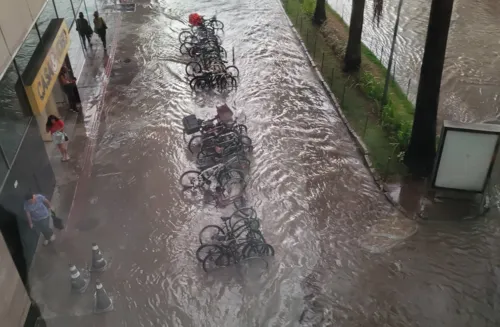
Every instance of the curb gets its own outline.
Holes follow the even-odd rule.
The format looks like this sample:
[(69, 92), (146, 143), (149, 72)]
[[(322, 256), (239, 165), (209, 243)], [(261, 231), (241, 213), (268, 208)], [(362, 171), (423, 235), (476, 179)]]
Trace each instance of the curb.
[(306, 56), (310, 66), (312, 67), (324, 90), (328, 96), (336, 112), (339, 116), (346, 127), (363, 159), (363, 163), (367, 168), (377, 187), (391, 204), (407, 218), (411, 217), (405, 209), (395, 200), (389, 195), (389, 189), (375, 169), (369, 156), (369, 151), (366, 145), (363, 141), (357, 134), (348, 121), (342, 110), (342, 109), (336, 97), (332, 92), (317, 67), (317, 65), (307, 49), (307, 48), (286, 11), (281, 0), (277, 0), (281, 8), (296, 39), (298, 40), (303, 52)]

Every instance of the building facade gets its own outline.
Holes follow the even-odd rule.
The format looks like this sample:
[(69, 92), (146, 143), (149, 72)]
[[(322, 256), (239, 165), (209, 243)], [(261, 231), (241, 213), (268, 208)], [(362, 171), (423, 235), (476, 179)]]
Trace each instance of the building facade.
[(83, 12), (89, 21), (97, 7), (95, 0), (0, 0), (0, 232), (0, 302), (0, 320), (8, 326), (34, 326), (38, 316), (37, 308), (30, 300), (27, 279), (30, 266), (38, 244), (38, 234), (28, 227), (23, 208), (24, 195), (28, 192), (42, 193), (49, 197), (54, 193), (55, 178), (44, 143), (51, 140), (44, 127), (48, 114), (64, 115), (58, 111), (58, 103), (66, 101), (59, 82), (59, 73), (62, 66), (66, 65), (77, 78), (81, 72), (85, 59), (85, 53), (75, 26), (75, 20), (79, 12)]

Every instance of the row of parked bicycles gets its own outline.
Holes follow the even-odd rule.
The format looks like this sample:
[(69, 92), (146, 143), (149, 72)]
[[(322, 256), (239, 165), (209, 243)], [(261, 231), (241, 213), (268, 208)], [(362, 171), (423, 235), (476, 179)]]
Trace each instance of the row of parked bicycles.
[(181, 54), (189, 56), (189, 61), (186, 65), (185, 70), (189, 79), (189, 84), (192, 90), (197, 91), (216, 90), (220, 92), (230, 91), (236, 88), (238, 84), (239, 71), (237, 67), (233, 65), (228, 65), (227, 57), (228, 57), (227, 51), (222, 47), (222, 41), (219, 34), (223, 34), (224, 24), (215, 17), (207, 19), (197, 14), (191, 14), (189, 17), (190, 28), (179, 33), (180, 50)]
[(199, 119), (194, 115), (190, 115), (183, 118), (184, 135), (188, 145), (188, 149), (196, 158), (196, 164), (200, 170), (190, 170), (183, 173), (179, 179), (185, 193), (194, 198), (198, 197), (206, 203), (210, 203), (218, 207), (235, 206), (235, 212), (229, 216), (221, 218), (221, 225), (209, 225), (202, 229), (199, 235), (200, 245), (196, 253), (197, 258), (202, 264), (204, 270), (208, 272), (214, 269), (231, 265), (249, 259), (261, 258), (274, 255), (274, 248), (266, 242), (260, 230), (260, 223), (255, 210), (251, 207), (246, 206), (246, 201), (243, 195), (247, 185), (246, 176), (250, 167), (249, 157), (253, 150), (252, 140), (247, 136), (247, 126), (234, 119), (232, 110), (225, 104), (217, 107), (217, 114), (213, 118), (205, 120)]

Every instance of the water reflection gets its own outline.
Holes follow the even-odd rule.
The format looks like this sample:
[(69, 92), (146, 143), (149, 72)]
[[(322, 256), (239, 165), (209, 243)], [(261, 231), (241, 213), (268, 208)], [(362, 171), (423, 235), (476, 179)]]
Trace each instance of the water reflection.
[[(500, 7), (497, 1), (493, 0), (468, 1), (464, 0), (456, 0), (450, 30), (440, 100), (440, 118), (471, 122), (476, 122), (496, 118), (499, 114), (500, 101), (498, 97), (500, 66), (499, 58), (500, 45), (494, 36), (500, 34), (500, 24), (498, 20), (500, 13)], [(401, 19), (395, 54), (397, 81), (405, 92), (410, 83), (410, 99), (415, 102), (427, 28), (431, 0), (406, 0), (402, 8)], [(384, 15), (379, 27), (371, 23), (373, 1), (366, 1), (365, 24), (363, 30), (363, 40), (378, 57), (387, 65), (397, 8), (398, 0), (386, 0), (384, 4)], [(344, 20), (349, 23), (352, 0), (328, 0), (329, 4), (339, 13), (344, 12)]]

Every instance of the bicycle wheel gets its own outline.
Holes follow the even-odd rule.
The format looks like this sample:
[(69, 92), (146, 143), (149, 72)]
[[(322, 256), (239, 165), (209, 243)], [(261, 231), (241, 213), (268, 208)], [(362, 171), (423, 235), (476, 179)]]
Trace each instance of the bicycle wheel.
[(237, 134), (243, 135), (241, 136), (247, 135), (247, 131), (248, 129), (246, 125), (242, 124), (238, 124), (233, 126), (233, 130), (237, 131), (239, 133)]
[(185, 171), (181, 176), (179, 180), (181, 185), (182, 186), (186, 188), (194, 188), (199, 186), (200, 182), (200, 177), (201, 173), (198, 171)]
[(218, 245), (210, 244), (203, 244), (197, 249), (196, 253), (196, 257), (201, 263), (208, 255), (213, 254), (221, 254), (224, 252), (222, 247)]
[(220, 58), (225, 59), (227, 59), (227, 52), (223, 47), (219, 47), (219, 54)]
[(225, 233), (223, 229), (219, 226), (215, 225), (208, 225), (201, 230), (199, 234), (199, 238), (200, 244), (211, 244), (215, 242), (219, 242), (224, 240), (225, 238)]
[(187, 44), (186, 42), (181, 44), (179, 50), (182, 55), (190, 54), (189, 53), (189, 49), (187, 45), (188, 43)]
[(243, 182), (244, 182), (245, 178), (244, 172), (240, 170), (232, 169), (225, 169), (217, 175), (217, 180), (221, 186), (222, 185), (226, 184), (229, 180), (239, 180)]
[(251, 242), (244, 247), (242, 251), (242, 255), (245, 257), (268, 256), (274, 256), (275, 252), (273, 247), (270, 245), (265, 243)]
[(211, 26), (215, 29), (222, 30), (224, 29), (224, 25), (221, 21), (217, 20), (212, 20), (211, 22)]
[(245, 233), (245, 229), (247, 234), (251, 231), (259, 231), (260, 226), (260, 222), (256, 217), (254, 218), (234, 218), (237, 220), (232, 221), (231, 228), (233, 232), (238, 231), (238, 236), (240, 236)]
[(239, 69), (235, 66), (231, 65), (226, 67), (226, 72), (235, 78), (239, 77), (240, 71), (239, 73)]
[(192, 90), (196, 92), (203, 91), (206, 87), (207, 86), (205, 80), (202, 78), (195, 77), (190, 83)]
[(180, 33), (178, 37), (179, 41), (181, 44), (186, 42), (186, 39), (191, 38), (193, 36), (191, 32), (192, 31), (184, 31)]
[(205, 272), (210, 272), (220, 268), (229, 266), (230, 264), (230, 258), (229, 254), (226, 253), (218, 254), (213, 253), (209, 255), (203, 260), (203, 262), (202, 266)]
[(188, 62), (190, 63), (186, 64), (185, 71), (187, 75), (187, 76), (191, 77), (202, 72), (202, 68), (200, 64), (196, 62)]
[(224, 91), (230, 92), (231, 91), (237, 89), (237, 83), (236, 79), (232, 76), (228, 74), (227, 75), (221, 78), (221, 90)]
[(203, 136), (195, 135), (190, 140), (188, 144), (188, 148), (191, 153), (195, 153), (200, 151), (203, 140), (202, 137)]
[(241, 208), (232, 213), (231, 218), (232, 219), (235, 221), (241, 218), (253, 219), (257, 219), (257, 214), (253, 207), (244, 207), (242, 208)]

